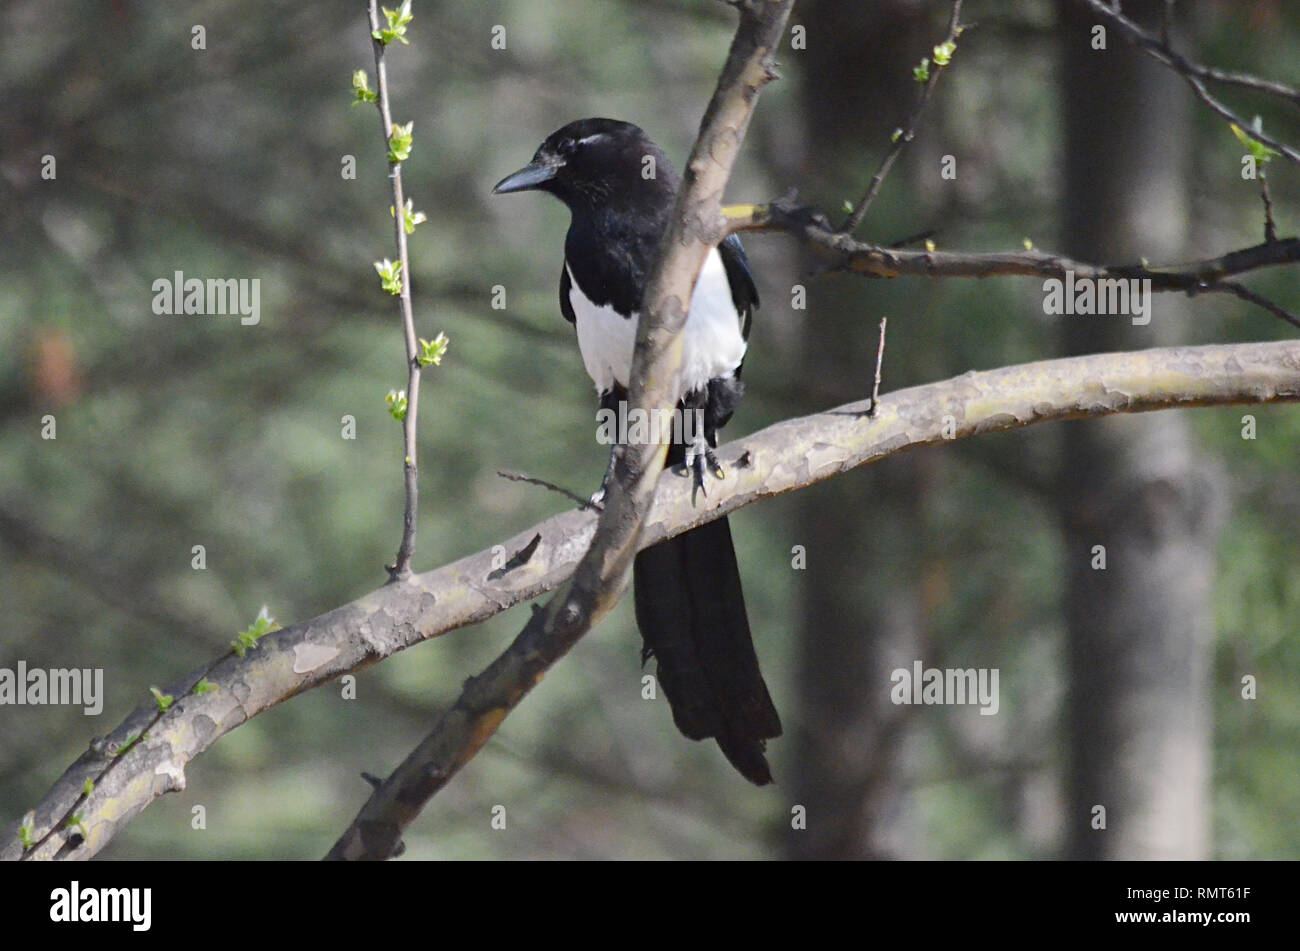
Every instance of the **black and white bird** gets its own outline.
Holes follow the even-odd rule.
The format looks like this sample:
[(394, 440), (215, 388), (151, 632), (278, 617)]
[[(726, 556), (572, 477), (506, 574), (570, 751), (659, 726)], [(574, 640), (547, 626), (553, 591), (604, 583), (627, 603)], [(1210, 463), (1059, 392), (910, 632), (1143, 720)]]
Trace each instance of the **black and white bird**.
[[(668, 224), (680, 180), (666, 156), (637, 126), (618, 120), (591, 118), (571, 122), (545, 139), (528, 165), (496, 184), (494, 194), (534, 190), (550, 192), (572, 212), (559, 291), (561, 313), (575, 327), (583, 362), (604, 407), (617, 411), (626, 401), (638, 319), (656, 250)], [(765, 740), (781, 735), (781, 723), (761, 674), (752, 641), (728, 521), (723, 517), (640, 552), (634, 563), (634, 599), (645, 659), (657, 658), (657, 674), (679, 730), (690, 739), (714, 738), (730, 762), (749, 780), (760, 785), (773, 781), (765, 756)], [(680, 410), (703, 415), (703, 431), (683, 432), (668, 450), (667, 466), (682, 465), (702, 485), (705, 468), (716, 477), (726, 477), (714, 454), (717, 430), (730, 419), (742, 395), (741, 370), (758, 295), (744, 250), (734, 234), (709, 253), (697, 281), (682, 334)]]

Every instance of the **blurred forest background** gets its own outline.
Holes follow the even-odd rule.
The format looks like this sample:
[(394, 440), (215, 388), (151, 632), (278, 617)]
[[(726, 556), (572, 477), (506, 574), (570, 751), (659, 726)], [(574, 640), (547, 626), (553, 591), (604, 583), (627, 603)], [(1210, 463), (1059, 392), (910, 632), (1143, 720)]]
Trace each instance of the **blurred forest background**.
[[(759, 652), (787, 731), (771, 748), (778, 786), (754, 789), (732, 772), (716, 748), (678, 736), (664, 702), (643, 702), (630, 598), (561, 662), (407, 834), (408, 857), (1137, 857), (1300, 858), (1300, 488), (1295, 407), (1179, 411), (1041, 427), (919, 451), (744, 510), (731, 518)], [(0, 666), (105, 667), (107, 701), (98, 720), (71, 708), (0, 707), (0, 815), (7, 824), (32, 805), (84, 748), (162, 684), (219, 654), (265, 603), (283, 624), (324, 612), (382, 584), (401, 531), (401, 437), (383, 395), (405, 383), (398, 315), (370, 263), (393, 253), (384, 150), (372, 107), (350, 107), (352, 70), (374, 70), (361, 0), (177, 2), (11, 0), (0, 14)], [(715, 0), (415, 0), (410, 45), (389, 53), (395, 119), (414, 120), (415, 150), (404, 168), (407, 193), (429, 218), (412, 239), (417, 329), (452, 338), (444, 364), (424, 374), (418, 571), (489, 546), (566, 505), (557, 495), (495, 475), (509, 468), (591, 492), (606, 460), (591, 438), (595, 400), (556, 295), (567, 214), (553, 200), (488, 195), (557, 126), (597, 114), (638, 122), (681, 164), (733, 34), (734, 13)], [(968, 0), (969, 32), (861, 235), (885, 243), (934, 227), (940, 248), (975, 251), (1035, 246), (1113, 262), (1204, 258), (1263, 240), (1258, 184), (1241, 180), (1241, 146), (1181, 81), (1117, 41), (1103, 54), (1085, 46), (1092, 18), (1073, 0)], [(1278, 338), (1295, 330), (1233, 298), (1156, 298), (1152, 323), (1044, 317), (1039, 280), (873, 282), (825, 275), (784, 235), (748, 237), (762, 298), (746, 366), (748, 396), (727, 435), (867, 395), (878, 318), (890, 317), (885, 390), (1066, 353)], [(526, 619), (523, 606), (362, 671), (353, 701), (332, 683), (255, 718), (190, 765), (187, 791), (156, 802), (102, 853), (110, 858), (319, 858), (366, 799), (362, 770), (386, 775)], [(780, 50), (783, 79), (765, 91), (727, 198), (762, 202), (793, 188), (834, 216), (860, 193), (917, 93), (910, 70), (942, 38), (950, 4), (931, 0), (806, 0), (794, 9), (807, 48)], [(1201, 61), (1299, 83), (1300, 3), (1281, 0), (1179, 1), (1176, 40)], [(999, 668), (1002, 708), (892, 706), (888, 671), (919, 659), (928, 665)], [(262, 321), (153, 315), (151, 283), (179, 269), (187, 276), (260, 278)], [(1292, 145), (1300, 139), (1295, 107), (1228, 89), (1222, 97)], [(1300, 196), (1295, 168), (1274, 162), (1270, 178), (1282, 236), (1296, 233)], [(1251, 276), (1251, 287), (1295, 307), (1295, 269)], [(1148, 21), (1163, 2), (1129, 0), (1124, 9)], [(1108, 830), (1090, 830), (1090, 806), (1108, 804)], [(1090, 570), (1094, 544), (1107, 545), (1108, 570)], [(792, 805), (807, 806), (808, 830), (791, 830)], [(44, 414), (57, 416), (57, 441), (40, 438)], [(1241, 699), (1242, 676), (1258, 678), (1258, 700)], [(193, 805), (206, 806), (207, 830), (190, 829)], [(57, 179), (41, 180), (43, 155), (57, 157)], [(957, 179), (940, 179), (943, 155), (956, 156)], [(343, 415), (357, 417), (357, 439), (340, 438)], [(807, 285), (807, 309), (791, 308), (794, 284)], [(508, 829), (489, 826), (495, 804), (506, 805)], [(1257, 417), (1257, 439), (1242, 439), (1244, 413)], [(207, 570), (190, 567), (195, 544), (206, 546)], [(193, 25), (206, 27), (206, 50), (191, 49)], [(340, 176), (344, 155), (357, 157), (356, 180)]]

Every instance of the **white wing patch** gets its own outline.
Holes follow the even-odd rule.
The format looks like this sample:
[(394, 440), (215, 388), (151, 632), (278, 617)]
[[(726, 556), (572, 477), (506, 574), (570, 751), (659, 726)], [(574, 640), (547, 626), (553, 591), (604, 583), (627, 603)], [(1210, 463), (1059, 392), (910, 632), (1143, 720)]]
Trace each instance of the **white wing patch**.
[[(710, 251), (695, 287), (683, 335), (682, 395), (702, 387), (712, 379), (731, 376), (744, 357), (747, 345), (741, 334), (741, 320), (732, 300), (729, 282), (717, 248)], [(598, 306), (585, 296), (570, 270), (570, 302), (574, 313), (579, 345), (584, 365), (598, 392), (606, 392), (616, 383), (626, 387), (629, 380), (638, 316), (624, 317), (608, 305)]]

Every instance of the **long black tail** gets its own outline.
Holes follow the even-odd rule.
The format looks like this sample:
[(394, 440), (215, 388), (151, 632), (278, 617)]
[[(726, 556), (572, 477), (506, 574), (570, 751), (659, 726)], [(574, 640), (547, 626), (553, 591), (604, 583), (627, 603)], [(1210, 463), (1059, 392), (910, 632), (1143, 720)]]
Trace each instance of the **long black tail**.
[(749, 781), (762, 786), (773, 781), (764, 753), (766, 739), (781, 736), (782, 726), (760, 671), (749, 628), (739, 573), (727, 518), (721, 518), (638, 553), (634, 566), (634, 595), (637, 621), (645, 644), (643, 655), (657, 657), (657, 675), (679, 730), (694, 741), (713, 736), (728, 759)]

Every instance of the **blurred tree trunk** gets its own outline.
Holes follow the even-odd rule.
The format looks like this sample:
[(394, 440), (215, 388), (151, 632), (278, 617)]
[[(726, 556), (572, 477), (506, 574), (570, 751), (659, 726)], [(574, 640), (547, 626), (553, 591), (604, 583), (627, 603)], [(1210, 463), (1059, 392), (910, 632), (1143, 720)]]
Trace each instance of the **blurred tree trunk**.
[[(1221, 518), (1221, 474), (1193, 442), (1188, 414), (1161, 413), (1116, 420), (1066, 423), (1058, 503), (1067, 565), (1065, 604), (1069, 682), (1067, 707), (1066, 850), (1068, 857), (1097, 859), (1202, 858), (1210, 851), (1210, 714), (1209, 679), (1216, 545)], [(1176, 260), (1183, 251), (1187, 212), (1187, 165), (1192, 145), (1191, 96), (1184, 83), (1110, 32), (1104, 52), (1091, 48), (1093, 17), (1072, 0), (1061, 0), (1065, 253), (1088, 261)], [(1061, 316), (1064, 351), (1070, 355), (1178, 343), (1183, 304), (1171, 294), (1154, 302), (1149, 326), (1134, 326), (1126, 316)], [(1164, 6), (1159, 0), (1130, 1), (1124, 12), (1150, 25)], [(1105, 808), (1105, 830), (1092, 827), (1096, 806)], [(1105, 569), (1094, 568), (1096, 546), (1104, 546)]]
[[(807, 569), (800, 574), (801, 622), (795, 660), (799, 718), (791, 794), (807, 811), (807, 828), (786, 838), (790, 858), (837, 859), (916, 855), (919, 832), (908, 822), (896, 764), (908, 708), (889, 703), (889, 671), (921, 656), (916, 640), (924, 628), (919, 539), (926, 469), (935, 461), (915, 454), (860, 470), (801, 494), (791, 543), (807, 548)], [(822, 207), (837, 209), (846, 188), (857, 197), (916, 95), (910, 71), (934, 28), (930, 4), (906, 0), (865, 4), (857, 0), (811, 0), (796, 11), (809, 28), (807, 52), (782, 57), (801, 72), (802, 120), (809, 164), (792, 180), (807, 185), (821, 181), (838, 191), (805, 196)], [(873, 287), (856, 281), (808, 281), (808, 311), (796, 312), (805, 329), (791, 347), (792, 379), (806, 381), (816, 392), (802, 412), (869, 395), (874, 366), (880, 308), (872, 306)], [(888, 357), (895, 380), (905, 353), (901, 348)], [(893, 189), (907, 187), (901, 168), (890, 179)]]

